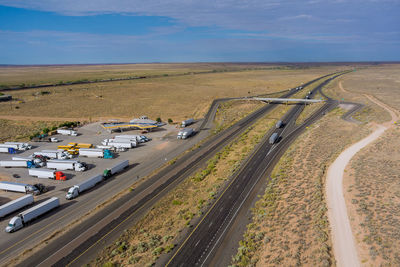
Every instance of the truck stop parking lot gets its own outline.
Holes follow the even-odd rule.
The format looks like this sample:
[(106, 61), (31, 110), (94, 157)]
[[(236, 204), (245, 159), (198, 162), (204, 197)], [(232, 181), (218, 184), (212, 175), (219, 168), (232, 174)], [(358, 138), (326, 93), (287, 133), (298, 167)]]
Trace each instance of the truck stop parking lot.
[[(111, 167), (121, 160), (129, 160), (130, 168), (133, 168), (139, 164), (146, 161), (151, 161), (154, 156), (163, 153), (167, 154), (170, 151), (179, 146), (182, 141), (176, 139), (179, 128), (175, 125), (168, 125), (168, 124), (144, 135), (152, 140), (144, 143), (139, 143), (137, 147), (128, 150), (124, 152), (114, 152), (115, 157), (112, 159), (108, 159), (76, 156), (72, 158), (88, 164), (88, 170), (81, 172), (71, 171), (73, 170), (61, 171), (67, 175), (67, 181), (62, 181), (33, 177), (28, 175), (28, 168), (0, 168), (0, 173), (3, 180), (29, 184), (41, 183), (49, 187), (49, 191), (41, 195), (35, 196), (35, 201), (45, 198), (56, 196), (60, 197), (60, 191), (62, 191), (64, 196), (68, 188), (98, 174), (102, 174), (105, 169)], [(112, 138), (117, 135), (131, 134), (136, 134), (141, 135), (139, 130), (133, 130), (121, 132), (114, 132), (111, 134), (101, 127), (99, 123), (93, 123), (77, 128), (78, 136), (66, 136), (58, 134), (53, 136), (62, 141), (57, 143), (39, 142), (29, 142), (34, 148), (26, 151), (20, 151), (15, 154), (0, 153), (0, 160), (10, 160), (14, 156), (18, 156), (27, 157), (38, 151), (47, 150), (57, 150), (58, 145), (65, 145), (71, 142), (78, 143), (87, 143), (100, 146), (103, 139)], [(20, 197), (22, 193), (8, 192), (1, 191), (0, 194), (0, 205), (4, 204), (9, 201)], [(166, 158), (165, 161), (171, 160), (171, 158)], [(13, 176), (18, 174), (18, 178)], [(134, 176), (135, 179), (139, 178)]]

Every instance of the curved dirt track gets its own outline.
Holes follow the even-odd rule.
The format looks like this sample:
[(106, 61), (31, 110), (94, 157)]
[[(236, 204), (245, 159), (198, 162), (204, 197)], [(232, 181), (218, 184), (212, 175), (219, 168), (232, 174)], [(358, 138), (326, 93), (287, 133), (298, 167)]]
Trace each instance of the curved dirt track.
[(379, 125), (377, 130), (365, 138), (343, 151), (330, 167), (329, 167), (327, 175), (326, 190), (328, 210), (328, 215), (331, 226), (334, 251), (336, 261), (338, 266), (347, 266), (351, 267), (360, 266), (355, 241), (352, 232), (343, 193), (343, 179), (344, 169), (355, 154), (364, 147), (378, 138), (387, 128), (383, 126)]
[[(338, 266), (347, 266), (352, 267), (361, 265), (358, 256), (355, 240), (353, 236), (343, 193), (343, 176), (345, 168), (355, 154), (360, 150), (381, 136), (388, 128), (393, 126), (399, 118), (397, 111), (373, 97), (365, 94), (364, 96), (390, 113), (392, 120), (377, 127), (370, 135), (343, 151), (328, 169), (326, 185), (326, 190), (328, 210), (328, 215), (331, 226), (335, 259)], [(341, 90), (347, 92), (342, 86), (340, 81), (339, 86)]]

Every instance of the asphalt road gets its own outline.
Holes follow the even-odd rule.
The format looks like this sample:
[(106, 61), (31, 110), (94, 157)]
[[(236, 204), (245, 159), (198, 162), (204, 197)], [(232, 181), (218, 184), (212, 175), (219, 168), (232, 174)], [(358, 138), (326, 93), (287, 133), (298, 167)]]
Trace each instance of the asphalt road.
[[(304, 123), (299, 126), (295, 125), (296, 120), (304, 108), (304, 105), (297, 105), (290, 110), (282, 119), (285, 124), (284, 128), (276, 129), (272, 129), (266, 136), (261, 144), (245, 163), (218, 197), (216, 201), (185, 240), (171, 253), (172, 255), (168, 261), (159, 263), (159, 265), (176, 266), (225, 266), (229, 265), (232, 254), (235, 250), (231, 249), (232, 243), (225, 241), (231, 239), (231, 235), (229, 235), (230, 228), (238, 218), (237, 216), (244, 208), (248, 209), (250, 207), (249, 203), (254, 203), (255, 194), (261, 186), (260, 181), (271, 172), (274, 166), (278, 161), (280, 157), (289, 146), (302, 132), (305, 128), (313, 123), (339, 103), (328, 97), (327, 102), (316, 112), (309, 117)], [(274, 131), (280, 136), (280, 140), (277, 144), (270, 145), (268, 138)], [(311, 96), (317, 91), (321, 92), (321, 88), (337, 76), (329, 79), (313, 90)], [(231, 253), (225, 253), (228, 249)]]
[[(82, 222), (61, 236), (56, 238), (28, 259), (19, 265), (23, 266), (41, 265), (65, 265), (71, 262), (75, 265), (80, 265), (95, 257), (100, 249), (116, 239), (124, 230), (132, 225), (145, 214), (150, 207), (170, 190), (194, 171), (204, 165), (206, 161), (243, 131), (257, 119), (274, 107), (269, 105), (251, 114), (233, 126), (210, 139), (197, 149), (186, 154), (172, 165), (164, 169), (159, 173), (147, 180), (133, 191), (96, 213), (90, 218)], [(23, 245), (24, 241), (30, 241), (35, 238), (41, 240), (56, 230), (57, 220), (71, 221), (79, 216), (79, 209), (85, 207), (85, 201), (71, 201), (71, 203), (60, 208), (57, 214), (51, 213), (43, 217), (28, 227), (14, 234), (18, 234), (12, 247), (0, 247), (0, 260), (2, 261), (17, 253), (15, 249)], [(208, 129), (212, 123), (212, 119), (219, 103), (217, 100), (211, 107), (202, 129)], [(136, 168), (136, 172), (130, 171), (123, 176), (136, 176), (138, 173)], [(86, 201), (90, 202), (92, 197), (86, 194)], [(108, 193), (103, 190), (103, 200)], [(289, 97), (294, 91), (284, 95)], [(117, 192), (115, 188), (111, 188), (112, 192)], [(65, 210), (60, 215), (60, 209)], [(204, 130), (198, 134), (204, 134)], [(148, 167), (148, 173), (152, 168)]]

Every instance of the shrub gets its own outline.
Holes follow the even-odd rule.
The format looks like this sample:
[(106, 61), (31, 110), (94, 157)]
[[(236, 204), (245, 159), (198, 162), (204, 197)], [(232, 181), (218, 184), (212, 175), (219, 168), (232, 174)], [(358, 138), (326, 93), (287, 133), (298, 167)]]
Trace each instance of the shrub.
[(170, 118), (168, 118), (168, 122), (169, 124), (173, 123), (173, 120)]
[(162, 122), (161, 118), (159, 116), (158, 118), (157, 116), (156, 121), (160, 123), (161, 122)]

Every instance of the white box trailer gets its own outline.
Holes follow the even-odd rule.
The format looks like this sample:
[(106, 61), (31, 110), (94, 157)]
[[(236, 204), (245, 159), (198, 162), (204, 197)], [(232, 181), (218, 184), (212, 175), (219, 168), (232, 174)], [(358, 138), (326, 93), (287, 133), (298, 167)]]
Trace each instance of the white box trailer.
[(49, 160), (46, 162), (46, 166), (48, 169), (65, 170), (83, 171), (87, 170), (87, 166), (86, 163), (74, 160)]
[(104, 169), (103, 176), (107, 178), (121, 171), (129, 166), (129, 162), (128, 160), (124, 160), (124, 161), (118, 163), (112, 167), (105, 170)]
[(139, 143), (142, 143), (146, 141), (144, 140), (143, 139), (140, 135), (118, 135), (113, 138), (116, 140), (126, 140), (135, 141)]
[(1, 182), (0, 183), (0, 189), (2, 190), (15, 192), (26, 193), (24, 194), (31, 193), (35, 195), (41, 194), (40, 193), (40, 192), (35, 186), (27, 184), (13, 182), (3, 181)]
[(132, 147), (137, 147), (137, 144), (142, 142), (134, 140), (121, 138), (116, 138), (114, 139), (109, 139), (109, 142), (120, 143), (131, 143), (132, 145)]
[[(102, 145), (115, 147), (116, 148), (125, 148), (129, 149), (133, 147), (132, 143), (128, 142), (112, 142), (104, 141), (103, 140)], [(106, 140), (108, 140), (107, 138)]]
[(34, 201), (33, 195), (29, 194), (9, 202), (1, 206), (0, 207), (0, 218), (5, 216), (24, 207), (33, 203)]
[(17, 161), (10, 160), (6, 161), (0, 161), (0, 167), (10, 168), (13, 167), (21, 167), (28, 168), (28, 162), (31, 162), (31, 166), (34, 165), (33, 160), (27, 161)]
[(75, 130), (65, 129), (57, 129), (57, 133), (63, 135), (77, 136), (77, 132)]
[(193, 124), (195, 122), (193, 118), (189, 119), (183, 121), (182, 120), (181, 127), (187, 127), (189, 125)]
[(85, 191), (93, 187), (104, 179), (103, 175), (99, 174), (99, 175), (94, 176), (70, 188), (69, 189), (66, 195), (66, 199), (69, 200), (75, 198), (84, 191)]
[(17, 142), (4, 142), (4, 144), (7, 144), (16, 145), (22, 149), (19, 150), (27, 150), (32, 149), (32, 145), (28, 144), (29, 143)]
[(26, 224), (27, 223), (44, 214), (54, 209), (60, 205), (59, 199), (57, 197), (53, 197), (27, 210), (20, 213), (9, 221), (9, 223), (5, 230), (6, 232), (10, 233), (18, 230), (25, 226)]
[(9, 151), (8, 147), (0, 147), (0, 152), (5, 153), (9, 153)]
[(94, 157), (98, 157), (102, 158), (104, 157), (104, 153), (103, 149), (79, 149), (79, 156)]

